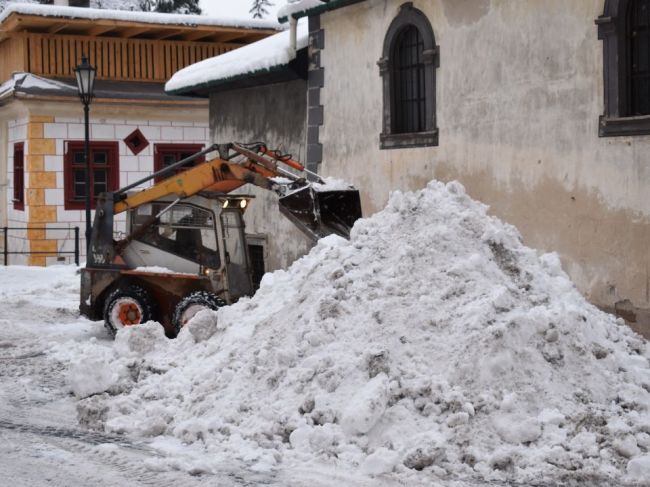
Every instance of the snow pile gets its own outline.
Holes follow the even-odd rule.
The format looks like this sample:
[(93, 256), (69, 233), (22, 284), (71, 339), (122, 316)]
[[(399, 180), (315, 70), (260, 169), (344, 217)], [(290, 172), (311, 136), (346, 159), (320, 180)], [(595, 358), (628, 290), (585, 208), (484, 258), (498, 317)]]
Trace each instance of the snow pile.
[[(288, 270), (266, 275), (256, 296), (215, 312), (201, 312), (175, 340), (165, 341), (161, 332), (149, 350), (138, 337), (150, 337), (155, 323), (119, 331), (117, 344), (104, 365), (118, 376), (106, 393), (79, 402), (80, 420), (111, 432), (158, 436), (154, 443), (167, 454), (166, 465), (194, 472), (215, 470), (222, 464), (238, 460), (257, 470), (279, 469), (292, 465), (324, 465), (400, 481), (403, 485), (430, 484), (432, 480), (489, 481), (620, 485), (624, 482), (646, 482), (650, 475), (650, 353), (644, 340), (618, 321), (587, 303), (564, 274), (556, 255), (539, 255), (522, 245), (516, 229), (486, 215), (486, 207), (468, 198), (460, 184), (432, 182), (421, 192), (393, 194), (385, 210), (354, 225), (351, 241), (329, 236)], [(76, 356), (92, 357), (96, 350), (92, 343), (77, 346)]]
[[(290, 48), (290, 32), (287, 30), (242, 47), (188, 66), (175, 73), (165, 86), (166, 92), (170, 94), (181, 94), (189, 90), (208, 86), (215, 83), (235, 79), (241, 76), (271, 71), (287, 65), (296, 58), (296, 52)], [(297, 26), (296, 49), (299, 50), (307, 47), (308, 39), (308, 25), (306, 21), (300, 21)]]

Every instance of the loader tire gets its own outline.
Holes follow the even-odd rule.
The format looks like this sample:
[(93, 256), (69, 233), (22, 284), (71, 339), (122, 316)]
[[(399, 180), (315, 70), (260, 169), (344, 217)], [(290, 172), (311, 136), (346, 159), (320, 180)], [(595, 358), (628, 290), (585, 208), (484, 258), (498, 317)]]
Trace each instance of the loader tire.
[(114, 338), (118, 330), (128, 326), (135, 326), (154, 319), (155, 311), (154, 303), (147, 291), (141, 287), (136, 285), (127, 285), (129, 286), (120, 287), (111, 292), (106, 299), (103, 312), (104, 320), (104, 325), (113, 338)]
[(172, 322), (177, 335), (187, 322), (200, 311), (205, 309), (216, 310), (226, 305), (225, 301), (212, 293), (205, 291), (196, 291), (186, 296), (176, 305)]

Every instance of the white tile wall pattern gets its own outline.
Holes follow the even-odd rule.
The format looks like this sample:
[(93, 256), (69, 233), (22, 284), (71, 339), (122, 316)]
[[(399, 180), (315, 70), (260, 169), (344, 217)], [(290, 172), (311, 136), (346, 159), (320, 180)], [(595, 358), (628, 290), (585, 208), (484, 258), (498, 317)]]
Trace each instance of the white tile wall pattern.
[(68, 128), (67, 124), (61, 123), (45, 123), (43, 129), (44, 127), (44, 138), (59, 138), (64, 139), (68, 138)]
[(96, 140), (100, 139), (107, 140), (115, 140), (115, 129), (114, 125), (104, 124), (91, 124), (90, 136), (92, 140)]
[(85, 129), (84, 124), (74, 123), (68, 123), (67, 126), (68, 134), (68, 138), (73, 139), (85, 139)]
[[(132, 183), (152, 173), (154, 164), (154, 145), (162, 143), (197, 143), (206, 144), (209, 135), (208, 124), (204, 123), (182, 122), (165, 120), (151, 121), (143, 120), (91, 119), (91, 140), (109, 140), (119, 142), (120, 187)], [(81, 210), (65, 210), (64, 199), (64, 180), (63, 163), (66, 140), (84, 140), (84, 126), (82, 117), (56, 117), (54, 123), (44, 123), (44, 138), (55, 138), (56, 154), (44, 156), (44, 167), (46, 171), (56, 171), (57, 189), (45, 189), (45, 203), (57, 207), (57, 222), (49, 226), (69, 226), (70, 238), (62, 238), (61, 234), (67, 235), (66, 231), (47, 231), (47, 238), (57, 238), (60, 250), (74, 250), (74, 227), (79, 225), (81, 238), (80, 247), (81, 255), (85, 256), (85, 212)], [(8, 121), (8, 141), (7, 148), (8, 174), (11, 175), (13, 170), (13, 142), (25, 142), (25, 154), (29, 149), (26, 140), (28, 119), (24, 119)], [(29, 207), (22, 211), (15, 211), (11, 202), (13, 195), (12, 178), (9, 176), (7, 213), (8, 225), (24, 227), (28, 221)], [(136, 156), (122, 140), (139, 128), (150, 144)], [(12, 249), (27, 250), (28, 246), (25, 232), (12, 233), (10, 245)], [(125, 214), (116, 216), (116, 230), (124, 232), (125, 228)], [(17, 264), (27, 264), (27, 258), (15, 255), (10, 262)], [(47, 258), (47, 264), (60, 263), (55, 257)], [(65, 257), (65, 262), (73, 262), (74, 257), (70, 255)]]
[(63, 160), (60, 156), (44, 155), (44, 171), (63, 171)]
[(183, 140), (183, 127), (163, 127), (161, 130), (161, 138), (167, 140)]
[(183, 136), (184, 140), (188, 140), (203, 141), (207, 138), (205, 137), (206, 130), (203, 128), (198, 128), (195, 127), (191, 128), (183, 128)]

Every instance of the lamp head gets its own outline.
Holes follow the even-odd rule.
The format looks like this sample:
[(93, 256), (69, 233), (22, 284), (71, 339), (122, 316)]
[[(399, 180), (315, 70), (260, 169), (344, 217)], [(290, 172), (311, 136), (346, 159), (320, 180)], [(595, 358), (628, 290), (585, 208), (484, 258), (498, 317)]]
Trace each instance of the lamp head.
[(89, 104), (93, 96), (95, 78), (96, 76), (96, 69), (88, 61), (87, 57), (82, 55), (82, 63), (74, 69), (80, 98), (84, 104)]

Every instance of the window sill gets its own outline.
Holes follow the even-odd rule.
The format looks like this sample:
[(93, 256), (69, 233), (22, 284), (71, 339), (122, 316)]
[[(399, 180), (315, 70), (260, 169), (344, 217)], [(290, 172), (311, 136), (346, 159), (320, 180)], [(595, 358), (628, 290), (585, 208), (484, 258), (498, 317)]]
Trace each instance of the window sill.
[(601, 116), (599, 122), (599, 137), (625, 136), (650, 135), (650, 116), (646, 115), (647, 116), (641, 116), (617, 118)]
[(433, 146), (438, 146), (438, 130), (437, 129), (427, 132), (396, 134), (380, 134), (380, 149), (384, 150)]

